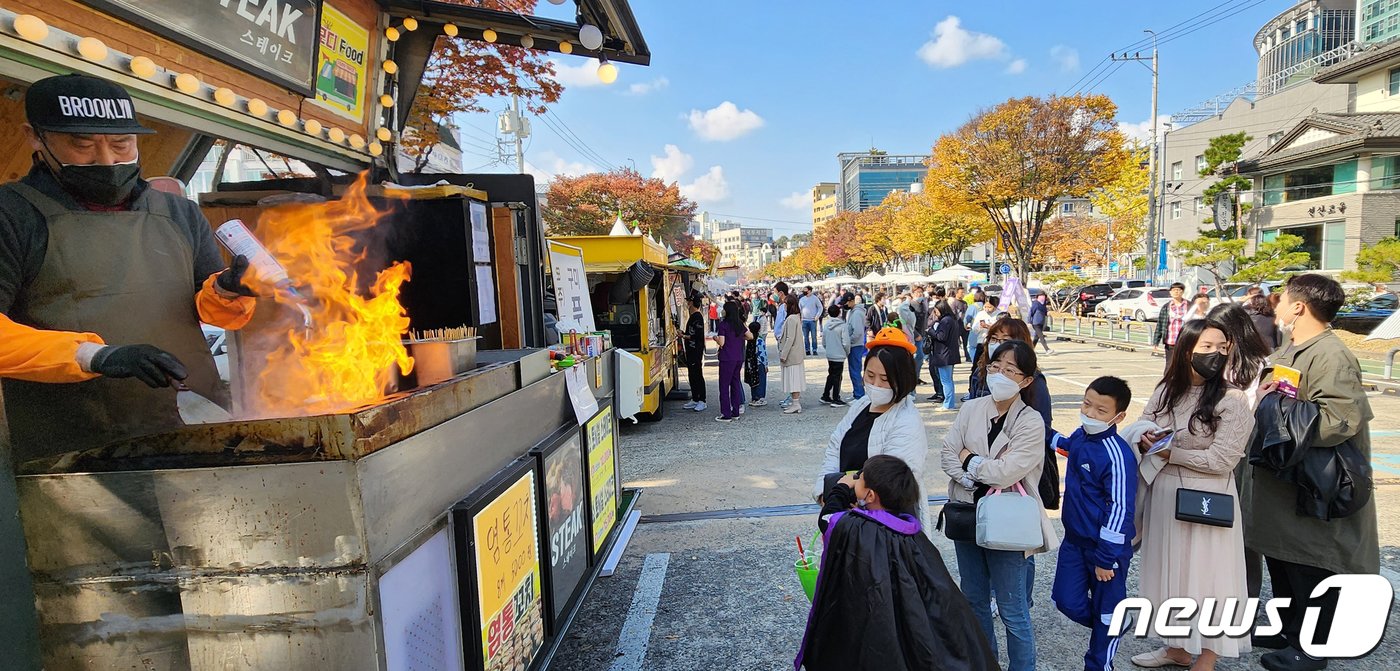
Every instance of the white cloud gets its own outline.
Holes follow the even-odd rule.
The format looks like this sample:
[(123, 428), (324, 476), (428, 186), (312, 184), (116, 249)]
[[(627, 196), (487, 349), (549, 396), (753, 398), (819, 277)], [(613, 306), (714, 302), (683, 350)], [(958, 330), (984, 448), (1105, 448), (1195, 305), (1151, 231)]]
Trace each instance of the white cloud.
[(1055, 45), (1050, 50), (1050, 57), (1063, 72), (1074, 72), (1080, 69), (1080, 61), (1078, 51), (1072, 48), (1064, 45)]
[(597, 75), (597, 62), (590, 59), (581, 59), (572, 65), (564, 61), (556, 60), (550, 61), (554, 68), (556, 81), (566, 87), (591, 87), (604, 85)]
[(952, 68), (973, 60), (994, 59), (1003, 59), (1007, 57), (1007, 47), (1003, 41), (992, 35), (970, 31), (962, 28), (960, 18), (950, 15), (935, 26), (932, 39), (921, 46), (917, 52), (920, 58), (931, 66), (939, 68)]
[[(1148, 119), (1138, 123), (1117, 122), (1118, 129), (1131, 141), (1150, 142), (1152, 137), (1152, 121)], [(1165, 125), (1170, 122), (1170, 115), (1164, 114), (1158, 116), (1158, 136), (1165, 132)]]
[(664, 156), (651, 156), (650, 158), (653, 169), (651, 176), (660, 179), (668, 184), (678, 182), (690, 169), (694, 163), (693, 157), (683, 152), (675, 144), (667, 144), (664, 148)]
[(705, 111), (693, 110), (687, 116), (690, 127), (703, 139), (714, 141), (727, 141), (736, 139), (763, 126), (765, 122), (758, 114), (748, 109), (740, 110), (733, 102), (725, 101), (716, 107)]
[(1024, 73), (1027, 67), (1027, 61), (1024, 59), (1015, 59), (1008, 64), (1005, 70), (1005, 74), (1016, 75)]
[(721, 201), (727, 198), (729, 194), (729, 188), (721, 166), (711, 166), (708, 171), (689, 184), (680, 185), (681, 194), (698, 202), (712, 202)]
[(779, 199), (780, 204), (787, 208), (795, 210), (810, 210), (812, 206), (812, 200), (809, 193), (797, 192), (792, 192), (789, 196)]
[(632, 95), (645, 95), (651, 92), (667, 88), (669, 85), (669, 80), (665, 77), (659, 77), (648, 82), (636, 83), (629, 85), (628, 93)]
[(535, 177), (538, 184), (548, 183), (555, 175), (576, 176), (600, 171), (599, 169), (591, 164), (567, 161), (550, 150), (544, 150), (537, 153), (526, 161), (526, 171)]

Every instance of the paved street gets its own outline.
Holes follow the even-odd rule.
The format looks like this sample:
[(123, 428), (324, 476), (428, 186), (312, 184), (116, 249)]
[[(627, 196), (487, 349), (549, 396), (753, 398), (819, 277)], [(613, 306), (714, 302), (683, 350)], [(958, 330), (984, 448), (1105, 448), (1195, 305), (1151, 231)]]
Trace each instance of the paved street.
[[(696, 521), (645, 521), (640, 525), (614, 577), (599, 579), (552, 668), (585, 671), (648, 669), (678, 671), (708, 669), (761, 670), (790, 669), (809, 607), (793, 572), (795, 534), (810, 538), (815, 531), (814, 514), (750, 517), (755, 511)], [(747, 509), (810, 503), (809, 491), (830, 432), (845, 411), (809, 404), (807, 413), (785, 417), (776, 406), (777, 367), (770, 369), (770, 406), (750, 409), (741, 421), (728, 425), (717, 422), (716, 366), (706, 368), (711, 409), (704, 413), (686, 412), (674, 401), (662, 423), (623, 427), (620, 453), (626, 486), (644, 490), (640, 506), (644, 516)], [(1054, 400), (1056, 427), (1074, 428), (1084, 385), (1099, 375), (1115, 374), (1131, 383), (1136, 399), (1128, 420), (1135, 419), (1159, 377), (1163, 359), (1085, 344), (1056, 343), (1057, 355), (1041, 359)], [(1373, 429), (1383, 571), (1395, 584), (1400, 581), (1400, 397), (1373, 396)], [(1054, 555), (1038, 555), (1036, 601), (1033, 610), (1041, 670), (1080, 670), (1088, 632), (1068, 622), (1049, 602)], [(930, 494), (942, 494), (947, 482), (936, 466), (942, 435), (954, 416), (920, 400), (931, 449), (926, 485)], [(1334, 661), (1333, 669), (1392, 669), (1400, 667), (1400, 618), (1391, 618), (1383, 645), (1367, 659)], [(822, 357), (807, 358), (807, 395), (814, 401), (825, 379), (826, 363)], [(1118, 669), (1133, 668), (1127, 658), (1156, 646), (1151, 640), (1125, 640), (1118, 657)], [(1219, 670), (1257, 668), (1258, 651), (1246, 660), (1221, 660)], [(951, 543), (940, 536), (936, 543), (950, 570), (957, 574)], [(959, 395), (964, 391), (967, 365), (958, 367)], [(1136, 592), (1136, 563), (1128, 585), (1131, 594)], [(932, 387), (922, 386), (919, 398), (929, 396)]]

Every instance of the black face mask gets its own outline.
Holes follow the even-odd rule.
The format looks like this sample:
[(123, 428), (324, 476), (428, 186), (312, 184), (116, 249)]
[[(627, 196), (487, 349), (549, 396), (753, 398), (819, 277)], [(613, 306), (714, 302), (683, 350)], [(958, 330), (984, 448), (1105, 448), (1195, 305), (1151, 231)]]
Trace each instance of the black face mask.
[(1208, 380), (1216, 378), (1222, 371), (1227, 361), (1227, 355), (1219, 352), (1212, 353), (1196, 353), (1192, 355), (1191, 364), (1193, 369), (1204, 378)]
[(61, 166), (56, 172), (50, 168), (63, 188), (71, 195), (81, 202), (97, 205), (114, 206), (123, 203), (128, 199), (140, 176), (140, 168), (139, 161), (109, 165), (71, 165), (61, 163), (50, 150), (49, 155), (54, 164)]

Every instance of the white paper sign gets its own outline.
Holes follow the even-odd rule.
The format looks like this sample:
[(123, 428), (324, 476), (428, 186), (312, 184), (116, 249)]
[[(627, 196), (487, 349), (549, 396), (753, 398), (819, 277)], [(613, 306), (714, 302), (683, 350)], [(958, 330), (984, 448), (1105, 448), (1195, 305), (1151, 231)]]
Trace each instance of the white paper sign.
[(551, 271), (558, 310), (558, 318), (560, 322), (571, 322), (579, 325), (582, 332), (597, 331), (595, 323), (581, 251), (575, 252), (576, 248), (551, 243), (549, 250)]
[(491, 259), (491, 253), (486, 204), (479, 202), (471, 202), (469, 208), (473, 255), (473, 262), (478, 263), (489, 263)]
[(488, 265), (476, 265), (476, 274), (480, 325), (485, 325), (495, 323), (497, 319), (493, 268)]
[(586, 373), (586, 364), (581, 361), (576, 365), (564, 370), (568, 390), (578, 423), (583, 425), (598, 412), (599, 407), (588, 381)]

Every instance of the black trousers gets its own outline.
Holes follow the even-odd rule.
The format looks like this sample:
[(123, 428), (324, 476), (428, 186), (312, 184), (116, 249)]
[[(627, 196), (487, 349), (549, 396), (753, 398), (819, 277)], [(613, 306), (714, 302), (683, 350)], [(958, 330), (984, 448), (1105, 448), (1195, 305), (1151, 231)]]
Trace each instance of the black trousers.
[(828, 361), (828, 374), (822, 397), (831, 400), (838, 400), (840, 397), (840, 390), (841, 380), (843, 376), (844, 365), (844, 361)]
[(1329, 570), (1286, 561), (1265, 556), (1265, 560), (1270, 576), (1274, 597), (1285, 597), (1291, 599), (1289, 608), (1279, 609), (1283, 622), (1282, 633), (1296, 649), (1307, 609), (1313, 607), (1320, 609), (1315, 631), (1323, 637), (1331, 630), (1334, 612), (1337, 606), (1337, 593), (1331, 590), (1318, 599), (1309, 598), (1313, 589), (1325, 579), (1335, 574)]
[(934, 397), (945, 397), (945, 391), (942, 384), (942, 380), (937, 372), (934, 359), (930, 356), (928, 360), (928, 370), (930, 374), (930, 379), (934, 388)]
[(697, 402), (704, 402), (706, 399), (706, 390), (705, 381), (703, 377), (703, 359), (699, 361), (687, 361), (687, 367), (689, 384), (691, 391), (691, 400)]

